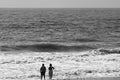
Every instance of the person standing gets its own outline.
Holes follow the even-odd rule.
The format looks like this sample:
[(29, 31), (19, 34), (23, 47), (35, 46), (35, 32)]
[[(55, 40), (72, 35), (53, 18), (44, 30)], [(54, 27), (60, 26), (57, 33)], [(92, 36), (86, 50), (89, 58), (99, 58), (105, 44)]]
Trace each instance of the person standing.
[(44, 80), (45, 80), (45, 78), (46, 68), (43, 63), (42, 66), (40, 69), (41, 76), (41, 80), (42, 80), (43, 76), (44, 78)]
[(49, 79), (52, 79), (53, 75), (54, 66), (53, 68), (52, 65), (53, 64), (50, 64), (48, 69), (49, 71)]

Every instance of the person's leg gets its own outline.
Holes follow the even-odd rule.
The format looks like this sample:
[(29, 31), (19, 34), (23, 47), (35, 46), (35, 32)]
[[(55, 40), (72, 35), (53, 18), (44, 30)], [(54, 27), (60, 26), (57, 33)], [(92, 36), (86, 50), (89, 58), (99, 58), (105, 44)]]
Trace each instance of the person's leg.
[(49, 79), (51, 79), (51, 76), (49, 74)]
[(53, 76), (53, 71), (51, 71), (51, 80)]
[(45, 73), (44, 75), (44, 80), (45, 80)]
[(41, 73), (41, 80), (42, 80), (43, 75)]
[(50, 71), (50, 75), (49, 73), (50, 79), (52, 79), (53, 73), (53, 71)]
[(51, 79), (51, 74), (49, 70), (49, 79)]

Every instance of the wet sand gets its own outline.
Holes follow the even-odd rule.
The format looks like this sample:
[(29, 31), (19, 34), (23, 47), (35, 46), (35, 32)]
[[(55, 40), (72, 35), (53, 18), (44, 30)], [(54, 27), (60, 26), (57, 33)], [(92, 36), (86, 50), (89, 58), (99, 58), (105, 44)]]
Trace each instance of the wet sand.
[(66, 80), (120, 80), (120, 77), (102, 77), (96, 78), (90, 77), (88, 78), (84, 78), (72, 79), (63, 79)]

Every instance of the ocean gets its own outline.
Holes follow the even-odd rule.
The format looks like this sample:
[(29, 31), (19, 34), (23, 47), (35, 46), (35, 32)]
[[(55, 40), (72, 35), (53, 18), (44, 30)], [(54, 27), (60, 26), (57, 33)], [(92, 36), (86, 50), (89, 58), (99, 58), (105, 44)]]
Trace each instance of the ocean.
[[(115, 9), (101, 8), (68, 8), (70, 9), (64, 8), (27, 8), (1, 8), (0, 11), (0, 80), (40, 80), (40, 72), (39, 70), (43, 62), (47, 68), (51, 62), (55, 68), (54, 73), (53, 80), (71, 80), (73, 79), (78, 80), (82, 78), (95, 77), (93, 78), (104, 77), (120, 77), (120, 40), (120, 9), (114, 8)], [(46, 76), (48, 80), (48, 75), (46, 72)], [(47, 71), (48, 73), (48, 68)]]
[[(32, 50), (27, 48), (37, 48), (37, 51), (48, 51), (55, 51), (64, 51), (68, 50), (67, 51), (71, 50), (76, 51), (89, 49), (93, 49), (102, 47), (119, 46), (120, 36), (119, 38), (120, 30), (120, 26), (119, 28), (120, 20), (120, 9), (78, 9), (51, 9), (13, 9), (9, 8), (11, 9), (0, 9), (0, 44), (1, 48), (0, 49), (3, 51), (18, 49), (23, 50), (23, 49)], [(62, 48), (64, 46), (65, 50)], [(47, 48), (44, 50), (42, 48)], [(11, 48), (13, 49), (8, 49)]]

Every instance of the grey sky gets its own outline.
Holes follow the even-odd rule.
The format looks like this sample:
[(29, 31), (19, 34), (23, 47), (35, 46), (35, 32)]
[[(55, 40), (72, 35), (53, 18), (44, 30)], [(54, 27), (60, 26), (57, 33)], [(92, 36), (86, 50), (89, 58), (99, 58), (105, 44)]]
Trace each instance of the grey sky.
[(0, 7), (5, 7), (10, 8), (8, 7), (19, 8), (120, 8), (120, 0), (0, 0)]

